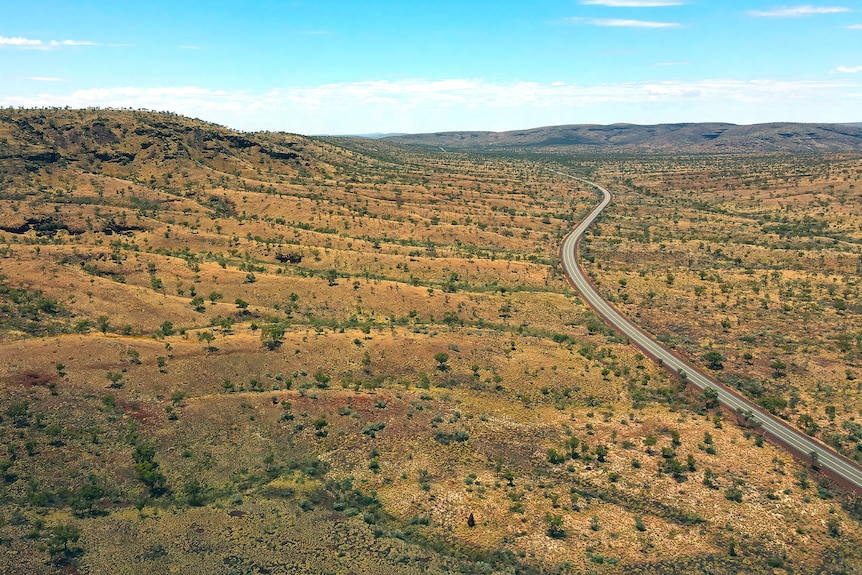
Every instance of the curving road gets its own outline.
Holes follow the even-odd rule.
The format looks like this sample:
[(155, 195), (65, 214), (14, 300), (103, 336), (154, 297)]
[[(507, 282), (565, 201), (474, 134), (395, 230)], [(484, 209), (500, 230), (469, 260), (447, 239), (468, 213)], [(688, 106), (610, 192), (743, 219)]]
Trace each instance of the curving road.
[(716, 390), (720, 404), (733, 411), (746, 413), (758, 423), (764, 435), (784, 447), (793, 454), (809, 461), (814, 460), (819, 467), (837, 479), (857, 490), (862, 492), (862, 469), (856, 464), (776, 417), (766, 412), (743, 396), (725, 386), (688, 363), (652, 338), (626, 318), (601, 296), (577, 263), (578, 245), (584, 233), (612, 201), (612, 194), (599, 184), (555, 170), (549, 170), (555, 173), (593, 186), (602, 194), (602, 200), (577, 227), (565, 237), (561, 245), (561, 263), (570, 283), (583, 297), (591, 308), (617, 331), (625, 335), (639, 348), (670, 371), (677, 374), (684, 374), (690, 384), (701, 390), (711, 388)]

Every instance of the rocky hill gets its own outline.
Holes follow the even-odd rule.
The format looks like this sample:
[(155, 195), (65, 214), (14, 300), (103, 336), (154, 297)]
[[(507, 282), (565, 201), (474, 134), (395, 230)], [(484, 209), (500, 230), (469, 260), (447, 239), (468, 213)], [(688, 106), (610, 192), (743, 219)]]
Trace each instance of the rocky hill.
[(87, 167), (87, 171), (117, 175), (148, 176), (169, 173), (173, 170), (203, 165), (218, 171), (232, 172), (247, 169), (250, 163), (278, 162), (273, 166), (284, 174), (295, 174), (308, 165), (304, 151), (309, 144), (305, 138), (283, 134), (244, 134), (215, 125), (172, 114), (116, 110), (8, 110), (0, 110), (0, 160), (6, 170), (34, 172), (45, 166), (51, 165)]

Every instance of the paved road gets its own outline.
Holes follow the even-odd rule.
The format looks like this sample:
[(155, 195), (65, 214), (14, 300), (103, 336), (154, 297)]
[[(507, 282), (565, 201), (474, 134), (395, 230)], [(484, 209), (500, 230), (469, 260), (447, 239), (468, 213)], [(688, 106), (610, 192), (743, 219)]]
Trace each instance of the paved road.
[(764, 411), (744, 397), (697, 369), (654, 340), (622, 315), (599, 294), (577, 262), (578, 243), (586, 230), (612, 201), (612, 195), (606, 188), (590, 181), (551, 169), (555, 173), (593, 186), (602, 194), (602, 200), (579, 225), (564, 238), (561, 247), (561, 260), (563, 268), (571, 284), (580, 292), (592, 309), (617, 331), (625, 335), (638, 347), (669, 370), (677, 374), (684, 373), (690, 383), (700, 390), (711, 388), (717, 392), (719, 403), (735, 412), (749, 412), (766, 436), (776, 440), (793, 454), (811, 460), (813, 456), (820, 468), (862, 492), (862, 469), (851, 461), (781, 420)]

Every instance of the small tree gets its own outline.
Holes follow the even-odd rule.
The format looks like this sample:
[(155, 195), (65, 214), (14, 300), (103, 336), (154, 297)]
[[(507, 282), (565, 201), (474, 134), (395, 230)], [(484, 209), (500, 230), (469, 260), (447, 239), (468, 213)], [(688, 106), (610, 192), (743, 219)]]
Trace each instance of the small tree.
[(440, 352), (434, 355), (434, 360), (438, 363), (437, 368), (441, 371), (446, 371), (449, 369), (448, 362), (449, 358), (449, 354), (444, 352)]
[(202, 313), (206, 311), (204, 304), (204, 299), (200, 296), (194, 296), (190, 303), (195, 310)]
[(137, 445), (133, 451), (132, 456), (136, 464), (135, 468), (139, 479), (149, 488), (151, 496), (158, 497), (167, 492), (166, 483), (166, 478), (158, 469), (158, 463), (154, 461), (155, 449), (153, 445), (146, 443), (142, 443)]
[(203, 342), (207, 343), (205, 349), (207, 353), (216, 352), (218, 348), (212, 346), (212, 342), (215, 338), (214, 332), (208, 330), (198, 333), (198, 341), (203, 343)]
[(48, 543), (48, 550), (53, 562), (57, 565), (66, 565), (70, 563), (73, 558), (81, 554), (82, 550), (72, 545), (79, 540), (81, 533), (81, 529), (75, 525), (67, 524), (61, 524), (52, 528), (52, 536)]
[(331, 381), (331, 377), (320, 369), (318, 369), (313, 376), (316, 382), (317, 386), (323, 389), (327, 388), (330, 381)]
[(576, 437), (570, 437), (566, 440), (565, 444), (569, 452), (569, 456), (573, 459), (579, 458), (578, 447), (581, 441)]
[(610, 450), (604, 445), (598, 445), (595, 450), (596, 457), (599, 462), (605, 462), (606, 458)]
[(552, 464), (559, 464), (565, 462), (566, 458), (565, 455), (560, 453), (554, 449), (552, 448), (547, 450), (547, 457), (548, 461)]
[(107, 377), (111, 382), (109, 387), (113, 389), (119, 389), (123, 387), (124, 383), (123, 379), (123, 375), (121, 372), (117, 372), (107, 371)]
[(714, 351), (710, 351), (703, 355), (702, 359), (707, 362), (707, 367), (713, 370), (722, 370), (724, 357), (720, 352)]
[(681, 462), (674, 457), (670, 457), (665, 460), (661, 466), (662, 471), (671, 475), (678, 482), (684, 482), (686, 479), (685, 472), (685, 468)]
[(713, 409), (718, 407), (718, 392), (715, 388), (711, 387), (707, 387), (703, 393), (703, 398), (704, 404), (707, 409)]
[(18, 477), (13, 473), (8, 472), (14, 463), (10, 460), (6, 459), (4, 460), (0, 460), (0, 476), (6, 483), (14, 481)]
[(282, 345), (285, 330), (281, 324), (276, 323), (272, 323), (262, 327), (261, 332), (261, 340), (264, 347), (271, 351), (276, 349)]
[(841, 536), (841, 525), (839, 520), (835, 517), (831, 517), (827, 522), (827, 526), (829, 535), (834, 538), (837, 538)]
[(184, 486), (184, 493), (186, 496), (188, 504), (193, 507), (202, 506), (205, 501), (205, 489), (198, 479), (195, 478), (188, 481)]
[(338, 273), (336, 269), (331, 269), (326, 272), (325, 276), (330, 287), (337, 285)]
[(507, 482), (508, 487), (514, 487), (514, 477), (515, 479), (514, 473), (510, 470), (507, 469), (503, 471), (502, 476)]
[(718, 489), (718, 486), (715, 482), (717, 476), (711, 469), (707, 468), (704, 473), (702, 484), (711, 489)]
[(725, 498), (730, 501), (738, 502), (742, 502), (743, 496), (743, 491), (739, 487), (735, 486), (731, 486), (726, 489), (725, 494)]
[(567, 536), (563, 525), (563, 516), (549, 513), (545, 516), (545, 520), (548, 525), (546, 533), (549, 537), (556, 539), (563, 539)]
[(77, 493), (71, 504), (71, 508), (76, 515), (80, 517), (94, 514), (93, 507), (104, 495), (104, 490), (97, 485), (91, 483), (82, 487)]
[(786, 364), (778, 359), (776, 359), (771, 362), (770, 366), (773, 371), (772, 376), (777, 379), (786, 376)]
[(170, 336), (174, 334), (175, 330), (172, 322), (167, 320), (162, 323), (160, 327), (160, 331), (163, 336)]
[(654, 454), (653, 448), (657, 443), (657, 439), (654, 435), (649, 435), (644, 438), (643, 442), (646, 447), (646, 452), (650, 455)]

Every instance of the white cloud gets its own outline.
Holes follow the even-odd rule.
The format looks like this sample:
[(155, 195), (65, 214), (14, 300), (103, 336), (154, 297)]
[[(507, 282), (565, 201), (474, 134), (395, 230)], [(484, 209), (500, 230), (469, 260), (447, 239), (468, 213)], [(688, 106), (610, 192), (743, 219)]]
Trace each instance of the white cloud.
[(83, 41), (69, 40), (57, 41), (53, 40), (48, 43), (48, 45), (53, 46), (95, 46), (100, 45), (94, 42), (88, 41)]
[(854, 25), (849, 25), (844, 28), (855, 30), (862, 30), (862, 24), (852, 24)]
[(100, 44), (95, 42), (82, 40), (54, 40), (44, 41), (40, 39), (34, 39), (19, 37), (6, 37), (0, 36), (0, 47), (8, 46), (31, 49), (39, 49), (46, 50), (64, 47), (89, 46), (124, 46), (124, 44)]
[(587, 21), (590, 25), (604, 27), (624, 27), (631, 28), (654, 29), (675, 28), (682, 25), (674, 22), (666, 22), (626, 19), (594, 19)]
[(836, 72), (841, 73), (858, 73), (862, 72), (862, 66), (849, 67), (841, 66), (836, 69)]
[(29, 77), (25, 77), (24, 80), (43, 82), (60, 82), (64, 81), (64, 79), (56, 77), (34, 76)]
[(749, 15), (757, 17), (776, 17), (783, 18), (804, 17), (825, 14), (843, 13), (852, 11), (849, 8), (837, 6), (827, 7), (822, 7), (807, 5), (790, 7), (781, 7), (766, 11), (757, 11), (753, 10), (748, 12)]
[(611, 7), (637, 8), (660, 7), (679, 6), (685, 3), (677, 0), (583, 0), (579, 3), (583, 5), (597, 5)]
[(43, 45), (41, 40), (30, 39), (21, 37), (6, 37), (0, 36), (0, 46), (18, 46), (31, 47)]
[(286, 87), (257, 92), (219, 90), (197, 87), (121, 87), (78, 90), (67, 93), (42, 93), (31, 96), (0, 96), (0, 106), (29, 107), (49, 106), (135, 108), (173, 111), (245, 130), (283, 130), (309, 134), (332, 133), (415, 132), (473, 129), (503, 130), (556, 124), (579, 123), (718, 121), (749, 123), (772, 121), (849, 121), (862, 106), (862, 85), (844, 78), (825, 81), (735, 80), (665, 81), (583, 85), (559, 82), (545, 84), (533, 82), (497, 83), (474, 79), (457, 78), (438, 80), (380, 80), (301, 87)]

